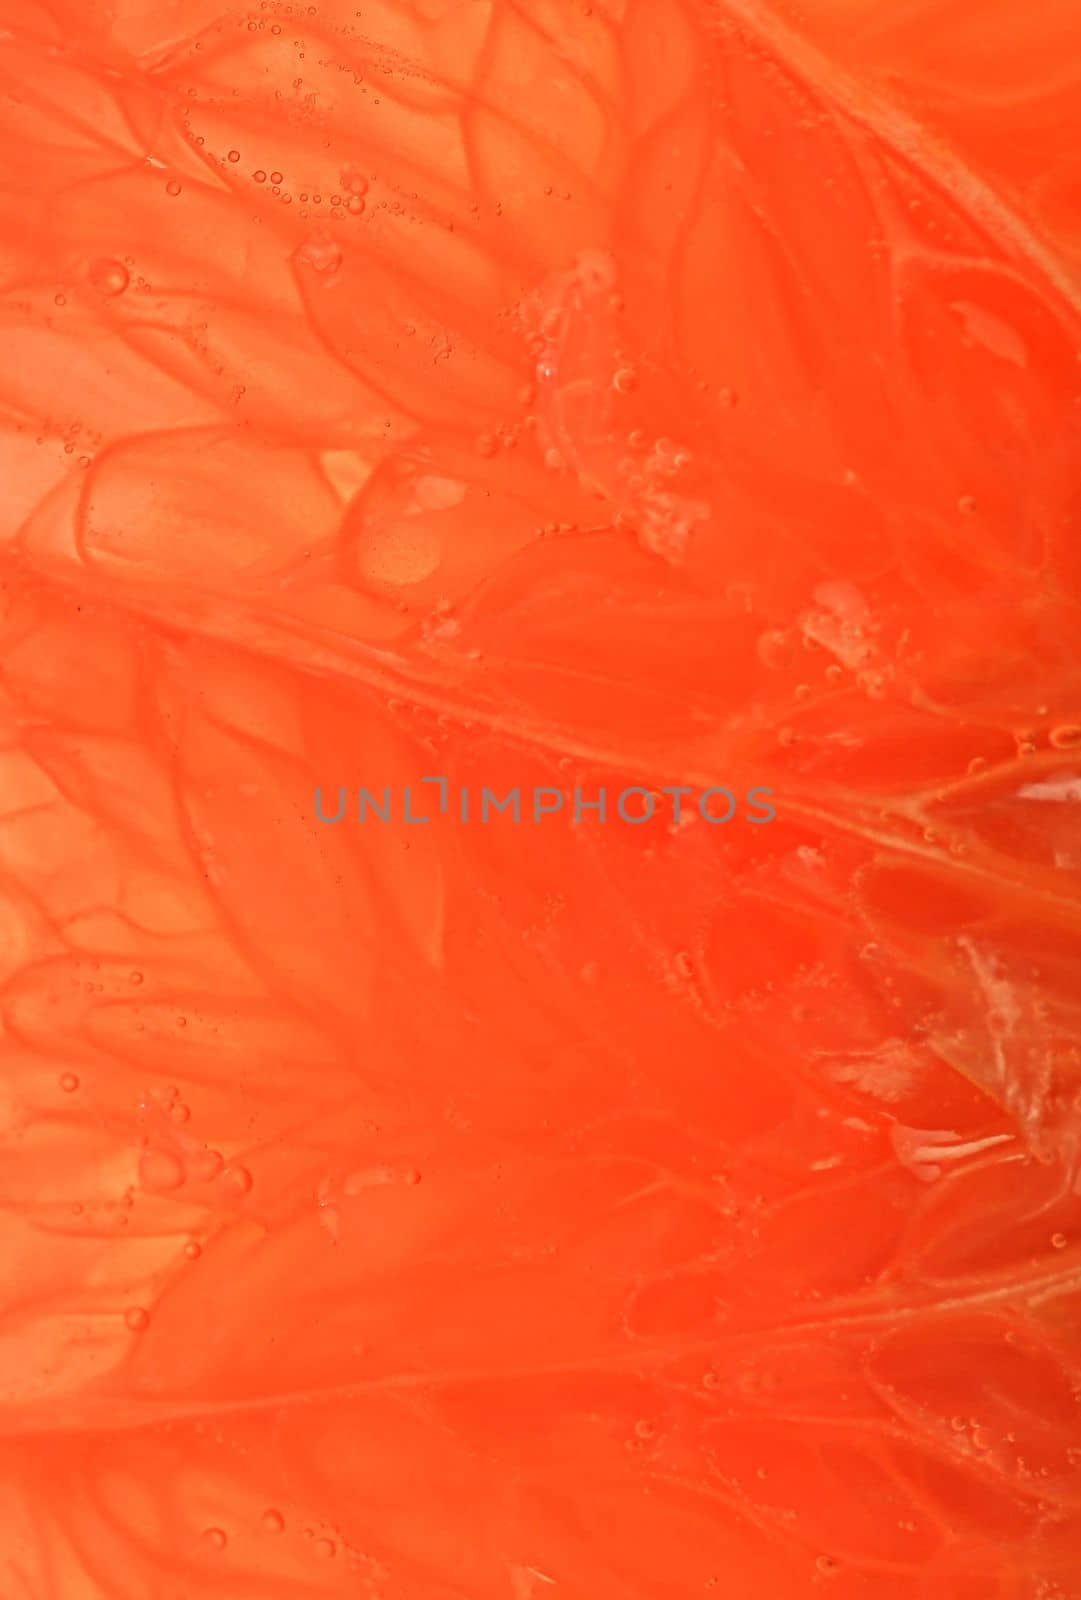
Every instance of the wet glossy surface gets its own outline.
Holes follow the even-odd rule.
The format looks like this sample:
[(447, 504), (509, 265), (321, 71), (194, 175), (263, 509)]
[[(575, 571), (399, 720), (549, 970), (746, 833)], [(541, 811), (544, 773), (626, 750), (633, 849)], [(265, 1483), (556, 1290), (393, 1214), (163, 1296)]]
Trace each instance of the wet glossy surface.
[[(1071, 9), (967, 4), (440, 0), (221, 9), (199, 0), (8, 4), (0, 30), (2, 189), (1, 1072), (0, 1593), (4, 1600), (275, 1600), (317, 1594), (387, 1600), (803, 1600), (1076, 1600), (1081, 1569), (1081, 1011), (1080, 195)], [(683, 790), (649, 821), (435, 814), (429, 824), (317, 821), (313, 791), (402, 790), (436, 774), (458, 792)], [(712, 823), (696, 807), (703, 789), (771, 789), (775, 821)]]

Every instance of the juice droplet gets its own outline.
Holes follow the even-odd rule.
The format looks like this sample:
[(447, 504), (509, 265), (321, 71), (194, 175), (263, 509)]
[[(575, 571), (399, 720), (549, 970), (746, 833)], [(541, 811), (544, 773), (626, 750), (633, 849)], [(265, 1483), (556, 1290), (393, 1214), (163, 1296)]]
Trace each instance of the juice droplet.
[(124, 1314), (124, 1320), (128, 1329), (133, 1332), (143, 1332), (148, 1328), (150, 1321), (149, 1312), (143, 1307), (129, 1307)]
[(103, 258), (93, 262), (88, 270), (88, 280), (93, 288), (104, 296), (114, 297), (123, 293), (129, 285), (130, 275), (127, 269), (121, 261), (109, 258)]
[(285, 1520), (281, 1512), (271, 1507), (264, 1512), (261, 1521), (262, 1528), (267, 1534), (276, 1535), (281, 1534), (285, 1527)]
[(76, 1074), (68, 1072), (61, 1075), (59, 1082), (59, 1086), (64, 1093), (73, 1093), (78, 1089), (80, 1080)]

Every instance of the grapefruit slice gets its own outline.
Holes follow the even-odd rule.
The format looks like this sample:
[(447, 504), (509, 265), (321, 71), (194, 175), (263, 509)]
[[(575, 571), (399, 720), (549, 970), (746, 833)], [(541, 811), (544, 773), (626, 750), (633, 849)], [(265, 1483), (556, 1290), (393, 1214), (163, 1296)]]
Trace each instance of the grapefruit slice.
[[(235, 9), (122, 0), (20, 8), (1, 40), (5, 95), (2, 921), (4, 1307), (0, 1317), (0, 1595), (68, 1600), (362, 1596), (369, 1600), (804, 1600), (1069, 1600), (1081, 1569), (1081, 897), (1078, 233), (1061, 119), (1071, 107), (1058, 15), (976, 17), (971, 7), (686, 0), (401, 0)], [(742, 802), (765, 791), (772, 817), (756, 827)]]

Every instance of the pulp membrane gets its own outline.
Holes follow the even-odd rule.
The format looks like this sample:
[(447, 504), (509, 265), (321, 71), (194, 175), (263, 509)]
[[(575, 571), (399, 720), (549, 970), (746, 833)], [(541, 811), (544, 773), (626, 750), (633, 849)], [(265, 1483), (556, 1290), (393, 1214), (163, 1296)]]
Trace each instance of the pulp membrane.
[(805, 1600), (1077, 1600), (1081, 1570), (1081, 225), (1080, 102), (1073, 7), (950, 0), (338, 0), (243, 7), (192, 0), (4, 0), (0, 9), (0, 451), (0, 1240), (0, 1597), (4, 1600)]

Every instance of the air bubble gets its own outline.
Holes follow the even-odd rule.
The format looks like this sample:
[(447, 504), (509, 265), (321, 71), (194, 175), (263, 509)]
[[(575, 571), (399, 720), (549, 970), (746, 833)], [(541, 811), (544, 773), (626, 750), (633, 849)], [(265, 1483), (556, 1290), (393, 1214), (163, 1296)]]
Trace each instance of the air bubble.
[(141, 1307), (131, 1307), (124, 1312), (124, 1320), (128, 1329), (133, 1332), (143, 1332), (148, 1328), (150, 1321), (150, 1316), (147, 1310)]
[(225, 1170), (222, 1177), (222, 1184), (236, 1197), (243, 1197), (251, 1190), (253, 1182), (251, 1172), (244, 1166), (235, 1166)]
[(88, 280), (92, 288), (105, 297), (114, 297), (123, 293), (129, 285), (130, 277), (128, 270), (121, 261), (111, 258), (103, 258), (93, 262), (88, 269)]
[(226, 1548), (228, 1541), (225, 1531), (218, 1527), (211, 1527), (204, 1530), (201, 1537), (204, 1543), (214, 1549), (220, 1551)]
[(78, 1089), (80, 1080), (76, 1074), (68, 1072), (61, 1075), (59, 1081), (59, 1085), (62, 1091), (69, 1094), (74, 1092)]
[(166, 185), (166, 193), (171, 197), (177, 197), (182, 191), (182, 186), (180, 182), (176, 180), (170, 180)]
[(261, 1525), (265, 1533), (273, 1535), (281, 1534), (285, 1527), (285, 1520), (281, 1512), (274, 1508), (269, 1508), (262, 1514)]

